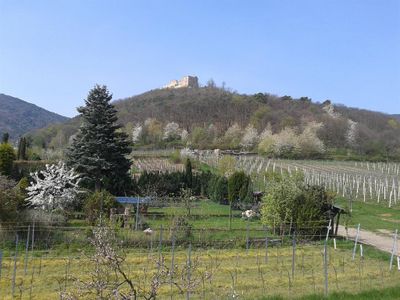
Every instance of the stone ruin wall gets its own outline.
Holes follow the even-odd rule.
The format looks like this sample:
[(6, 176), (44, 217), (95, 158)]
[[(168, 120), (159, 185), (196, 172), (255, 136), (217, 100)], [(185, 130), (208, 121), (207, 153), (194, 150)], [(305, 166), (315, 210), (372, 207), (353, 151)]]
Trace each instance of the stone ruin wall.
[(162, 88), (198, 88), (199, 86), (198, 81), (198, 77), (196, 76), (184, 76), (182, 79), (178, 80), (173, 80), (169, 83)]

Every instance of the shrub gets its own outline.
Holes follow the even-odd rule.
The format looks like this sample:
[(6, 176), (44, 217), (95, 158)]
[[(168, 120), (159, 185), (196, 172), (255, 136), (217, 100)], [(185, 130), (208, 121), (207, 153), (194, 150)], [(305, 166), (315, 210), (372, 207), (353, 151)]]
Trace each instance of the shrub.
[(294, 230), (300, 230), (304, 233), (312, 235), (316, 234), (321, 231), (321, 226), (325, 226), (329, 219), (329, 211), (333, 201), (332, 196), (325, 191), (324, 187), (318, 186), (311, 186), (305, 185), (299, 180), (287, 177), (283, 177), (278, 181), (272, 182), (269, 186), (267, 194), (263, 199), (263, 204), (261, 209), (262, 223), (271, 227), (278, 225), (282, 225), (280, 230), (285, 230), (285, 224), (291, 223)]
[(11, 175), (13, 165), (13, 161), (17, 158), (16, 157), (13, 147), (10, 144), (6, 143), (1, 143), (0, 146), (0, 174), (6, 175)]
[(228, 180), (228, 199), (231, 204), (236, 205), (241, 202), (247, 203), (252, 202), (251, 192), (251, 178), (242, 171), (236, 172), (231, 175)]
[(99, 192), (95, 192), (89, 195), (88, 196), (85, 202), (84, 209), (85, 214), (87, 219), (90, 224), (95, 224), (96, 220), (100, 217), (100, 213), (108, 217), (110, 213), (110, 209), (119, 207), (121, 205), (116, 201), (115, 197), (106, 191), (101, 191)]
[(228, 182), (226, 178), (222, 176), (219, 176), (215, 175), (210, 179), (209, 184), (209, 197), (212, 201), (220, 203), (225, 203), (225, 201), (228, 197)]

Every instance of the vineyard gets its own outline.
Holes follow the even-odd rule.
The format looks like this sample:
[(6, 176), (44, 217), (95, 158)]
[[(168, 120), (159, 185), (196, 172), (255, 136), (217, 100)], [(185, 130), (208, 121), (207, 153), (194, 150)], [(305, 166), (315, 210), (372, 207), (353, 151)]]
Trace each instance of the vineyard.
[(151, 158), (142, 157), (138, 158), (133, 159), (133, 165), (132, 167), (134, 172), (138, 172), (138, 173), (146, 171), (149, 172), (159, 172), (163, 173), (168, 172), (178, 172), (176, 171), (182, 172), (184, 168), (183, 164), (176, 164), (172, 163), (169, 159), (165, 158), (153, 157)]
[[(296, 297), (317, 294), (321, 295), (334, 292), (357, 292), (368, 291), (374, 288), (382, 289), (399, 285), (400, 275), (394, 262), (393, 268), (389, 264), (389, 255), (382, 254), (371, 248), (360, 246), (351, 242), (330, 239), (324, 244), (325, 237), (321, 242), (305, 243), (301, 241), (305, 238), (286, 235), (277, 240), (270, 235), (259, 243), (253, 243), (244, 247), (232, 247), (227, 244), (225, 248), (203, 247), (196, 238), (190, 243), (179, 243), (162, 229), (153, 231), (151, 235), (124, 229), (118, 231), (118, 237), (124, 246), (123, 253), (123, 272), (135, 283), (139, 299), (154, 299), (149, 296), (156, 294), (157, 299), (238, 299), (260, 299), (267, 296)], [(44, 241), (36, 240), (37, 244), (32, 245), (30, 240), (23, 238), (16, 242), (15, 250), (6, 251), (0, 260), (0, 298), (5, 299), (56, 299), (63, 295), (67, 295), (98, 275), (92, 260), (93, 251), (85, 245), (85, 230), (67, 230), (60, 228), (51, 228), (59, 239), (61, 234), (65, 242), (61, 247), (46, 248)], [(132, 239), (140, 240), (144, 243), (137, 247), (128, 246)]]
[[(285, 173), (291, 175), (296, 172), (301, 172), (304, 176), (305, 182), (309, 184), (321, 185), (341, 196), (351, 199), (377, 203), (392, 207), (398, 206), (400, 199), (400, 163), (366, 162), (328, 161), (306, 160), (291, 160), (271, 159), (260, 156), (252, 155), (243, 155), (241, 156), (232, 156), (235, 160), (235, 169), (244, 171), (255, 179), (256, 187), (260, 190), (264, 190), (267, 183), (266, 173), (273, 172), (282, 174)], [(218, 167), (219, 162), (223, 156), (218, 156), (214, 153), (209, 151), (205, 151), (193, 157), (213, 166)]]

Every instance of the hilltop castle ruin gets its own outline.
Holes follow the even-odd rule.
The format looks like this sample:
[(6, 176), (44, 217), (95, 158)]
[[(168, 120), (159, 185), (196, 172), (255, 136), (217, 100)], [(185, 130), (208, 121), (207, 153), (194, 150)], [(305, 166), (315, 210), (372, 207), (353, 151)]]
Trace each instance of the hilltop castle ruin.
[(182, 79), (178, 80), (173, 80), (169, 83), (166, 85), (162, 87), (166, 89), (181, 88), (198, 88), (199, 86), (198, 81), (198, 77), (196, 76), (184, 76)]

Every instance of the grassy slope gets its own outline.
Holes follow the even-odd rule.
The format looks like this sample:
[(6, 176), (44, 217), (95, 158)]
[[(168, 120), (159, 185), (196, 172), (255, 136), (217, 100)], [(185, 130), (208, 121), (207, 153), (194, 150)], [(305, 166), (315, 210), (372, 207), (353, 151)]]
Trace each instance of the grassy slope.
[[(378, 231), (380, 229), (388, 230), (392, 232), (396, 229), (400, 229), (400, 207), (389, 208), (380, 204), (366, 203), (358, 201), (354, 201), (352, 207), (353, 207), (353, 211), (351, 215), (351, 219), (349, 225), (354, 227), (359, 223), (363, 229), (374, 231)], [(346, 199), (339, 197), (336, 202), (338, 204), (342, 207), (349, 207), (348, 201)], [(341, 219), (341, 224), (344, 225), (344, 218)]]

